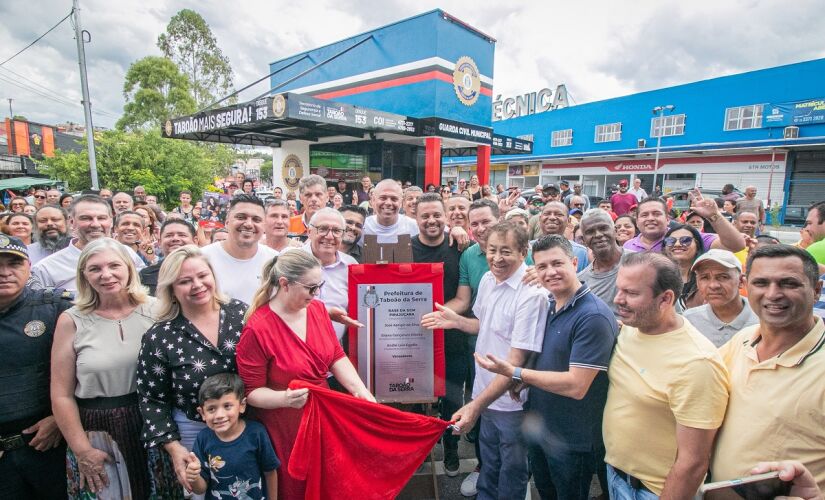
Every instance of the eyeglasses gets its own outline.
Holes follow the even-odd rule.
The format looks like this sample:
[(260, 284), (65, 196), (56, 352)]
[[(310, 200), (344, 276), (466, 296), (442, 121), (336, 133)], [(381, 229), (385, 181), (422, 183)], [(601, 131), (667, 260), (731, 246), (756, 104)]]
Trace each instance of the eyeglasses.
[(344, 229), (340, 228), (336, 228), (328, 226), (317, 226), (310, 224), (311, 227), (315, 228), (319, 235), (324, 236), (331, 233), (336, 237), (342, 236)]
[(35, 195), (34, 198), (39, 199), (46, 199), (46, 196), (44, 195)]
[(678, 238), (672, 237), (668, 237), (664, 239), (664, 245), (667, 247), (673, 247), (678, 242), (680, 246), (686, 247), (691, 245), (694, 241), (693, 236), (683, 236)]
[(325, 280), (317, 284), (312, 285), (308, 285), (298, 281), (293, 282), (302, 286), (307, 289), (308, 293), (312, 295), (317, 295), (325, 284)]

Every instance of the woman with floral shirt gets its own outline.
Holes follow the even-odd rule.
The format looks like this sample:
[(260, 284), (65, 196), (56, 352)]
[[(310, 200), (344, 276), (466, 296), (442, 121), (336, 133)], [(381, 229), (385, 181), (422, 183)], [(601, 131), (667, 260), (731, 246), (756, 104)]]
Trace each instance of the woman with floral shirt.
[(159, 320), (144, 335), (138, 362), (138, 378), (137, 382), (143, 426), (142, 439), (150, 452), (150, 464), (153, 469), (153, 493), (164, 498), (180, 497), (180, 488), (169, 482), (162, 472), (170, 459), (179, 483), (190, 490), (185, 474), (186, 459), (198, 433), (205, 426), (197, 411), (197, 396), (200, 385), (209, 376), (223, 372), (237, 372), (234, 349), (240, 338), (247, 305), (237, 300), (229, 300), (219, 293), (211, 265), (195, 245), (187, 245), (174, 251), (164, 259), (160, 269), (157, 290)]

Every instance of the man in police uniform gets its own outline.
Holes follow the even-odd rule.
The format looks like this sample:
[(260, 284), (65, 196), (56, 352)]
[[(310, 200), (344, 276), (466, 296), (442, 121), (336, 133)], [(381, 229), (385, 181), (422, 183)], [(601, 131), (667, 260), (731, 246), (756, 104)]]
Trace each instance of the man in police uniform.
[(66, 497), (65, 445), (51, 412), (50, 395), (50, 355), (55, 325), (59, 314), (71, 306), (70, 295), (50, 290), (33, 290), (25, 285), (30, 276), (30, 263), (26, 246), (20, 239), (0, 234), (0, 479), (0, 498), (57, 499)]

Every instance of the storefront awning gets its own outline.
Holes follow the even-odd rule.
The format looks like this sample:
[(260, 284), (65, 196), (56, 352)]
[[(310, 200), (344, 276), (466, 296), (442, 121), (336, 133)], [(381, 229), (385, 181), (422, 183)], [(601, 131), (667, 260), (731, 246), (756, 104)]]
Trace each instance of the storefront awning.
[(15, 178), (0, 179), (0, 190), (10, 189), (13, 190), (27, 189), (33, 186), (38, 186), (55, 185), (60, 183), (60, 181), (56, 181), (52, 179), (45, 178), (23, 177), (13, 177)]
[[(491, 145), (494, 154), (530, 154), (533, 142), (494, 134), (490, 128), (435, 117), (419, 118), (400, 115), (348, 104), (334, 102), (294, 93), (284, 93), (253, 101), (168, 120), (163, 129), (164, 137), (178, 139), (249, 145), (279, 147), (283, 141), (294, 140), (317, 141), (323, 137), (348, 136), (361, 139), (369, 134), (388, 133), (416, 137), (440, 137), (467, 142), (469, 146), (458, 150), (475, 152), (475, 145)], [(448, 156), (459, 156), (452, 153), (453, 149), (444, 149)]]

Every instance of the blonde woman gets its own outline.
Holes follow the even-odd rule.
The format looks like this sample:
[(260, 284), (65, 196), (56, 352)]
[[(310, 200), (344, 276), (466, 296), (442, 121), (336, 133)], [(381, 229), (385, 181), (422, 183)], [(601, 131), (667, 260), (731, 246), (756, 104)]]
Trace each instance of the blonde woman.
[[(143, 428), (141, 438), (148, 448), (152, 471), (163, 470), (164, 452), (170, 457), (179, 484), (188, 490), (192, 489), (185, 476), (187, 459), (198, 433), (205, 425), (197, 411), (197, 396), (200, 385), (209, 376), (224, 372), (236, 372), (235, 349), (240, 338), (247, 305), (237, 300), (230, 300), (219, 292), (212, 267), (196, 245), (186, 245), (175, 250), (165, 257), (160, 268), (156, 292), (158, 320), (144, 336), (140, 352), (137, 373), (142, 383), (138, 385)], [(156, 474), (153, 478), (156, 494), (164, 498), (172, 498), (179, 489), (163, 475)]]
[(316, 298), (323, 284), (319, 261), (308, 253), (295, 251), (282, 254), (271, 261), (264, 268), (261, 288), (255, 294), (241, 340), (238, 346), (237, 361), (239, 372), (246, 386), (249, 404), (259, 409), (256, 413), (266, 428), (282, 464), (279, 473), (279, 496), (281, 500), (304, 499), (305, 483), (289, 476), (288, 465), (301, 417), (301, 409), (307, 401), (308, 389), (291, 390), (286, 387), (293, 380), (300, 380), (327, 387), (327, 373), (331, 372), (342, 385), (356, 397), (374, 401), (339, 344), (324, 304)]
[(131, 488), (132, 499), (148, 498), (149, 490), (146, 454), (139, 440), (141, 423), (137, 395), (137, 361), (142, 336), (155, 321), (151, 311), (154, 300), (146, 294), (130, 256), (124, 246), (109, 237), (91, 241), (81, 253), (78, 263), (76, 301), (72, 308), (61, 314), (57, 322), (52, 350), (51, 385), (52, 406), (56, 421), (67, 442), (68, 491), (70, 498), (85, 496), (87, 492), (98, 493), (116, 479), (108, 476), (105, 465), (113, 463), (115, 458), (107, 451), (116, 447), (123, 456), (129, 484), (113, 485), (116, 492), (121, 488)]

